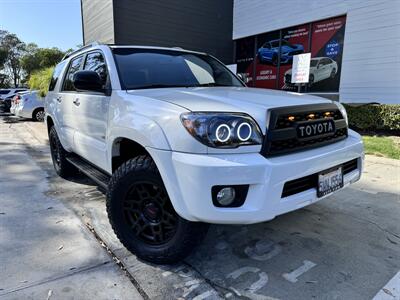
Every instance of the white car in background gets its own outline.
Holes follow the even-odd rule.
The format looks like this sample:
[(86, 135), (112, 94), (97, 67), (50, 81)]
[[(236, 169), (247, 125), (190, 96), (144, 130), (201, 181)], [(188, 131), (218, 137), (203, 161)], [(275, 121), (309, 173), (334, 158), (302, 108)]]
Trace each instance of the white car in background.
[(10, 112), (19, 117), (32, 119), (36, 121), (43, 122), (45, 114), (44, 109), (44, 99), (38, 95), (38, 91), (30, 91), (26, 92), (19, 93), (13, 98), (11, 107)]
[[(310, 64), (310, 70), (309, 81), (308, 85), (311, 86), (315, 83), (329, 78), (333, 79), (336, 75), (338, 71), (338, 66), (336, 62), (330, 58), (326, 57), (316, 57), (311, 59)], [(285, 85), (292, 85), (291, 80), (292, 73), (292, 69), (285, 72), (284, 81)]]

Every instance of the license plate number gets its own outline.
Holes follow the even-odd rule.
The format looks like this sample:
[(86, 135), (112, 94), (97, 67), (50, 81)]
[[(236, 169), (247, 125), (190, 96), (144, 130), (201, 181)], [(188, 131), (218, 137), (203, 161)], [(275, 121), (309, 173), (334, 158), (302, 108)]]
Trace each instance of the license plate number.
[(318, 174), (318, 184), (317, 195), (318, 197), (322, 197), (335, 191), (343, 187), (343, 178), (342, 167), (341, 167), (333, 169), (326, 171), (325, 171)]

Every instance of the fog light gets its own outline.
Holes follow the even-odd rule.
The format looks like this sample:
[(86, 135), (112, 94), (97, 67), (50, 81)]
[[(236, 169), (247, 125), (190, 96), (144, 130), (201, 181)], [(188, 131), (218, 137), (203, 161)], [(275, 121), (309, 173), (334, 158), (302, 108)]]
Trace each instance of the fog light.
[(223, 206), (227, 206), (229, 205), (234, 201), (235, 197), (235, 189), (231, 187), (224, 187), (226, 188), (222, 188), (217, 194), (216, 198), (219, 204)]

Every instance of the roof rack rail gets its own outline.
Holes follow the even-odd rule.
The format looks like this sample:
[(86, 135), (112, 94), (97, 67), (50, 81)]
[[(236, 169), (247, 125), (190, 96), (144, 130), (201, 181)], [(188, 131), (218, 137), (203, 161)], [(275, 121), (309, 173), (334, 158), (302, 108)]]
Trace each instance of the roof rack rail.
[(62, 59), (62, 61), (66, 59), (72, 55), (77, 53), (87, 48), (94, 46), (100, 45), (100, 43), (96, 41), (93, 42), (89, 44), (85, 45), (78, 49), (68, 53), (66, 53)]

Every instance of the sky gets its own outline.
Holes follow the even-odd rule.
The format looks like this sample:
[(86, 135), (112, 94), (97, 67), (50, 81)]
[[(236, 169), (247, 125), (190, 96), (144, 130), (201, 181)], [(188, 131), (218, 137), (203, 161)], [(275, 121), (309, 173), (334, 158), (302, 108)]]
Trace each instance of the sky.
[(15, 33), (23, 42), (27, 43), (34, 42), (40, 47), (56, 47), (65, 50), (76, 47), (83, 44), (80, 0), (0, 0), (0, 29)]

